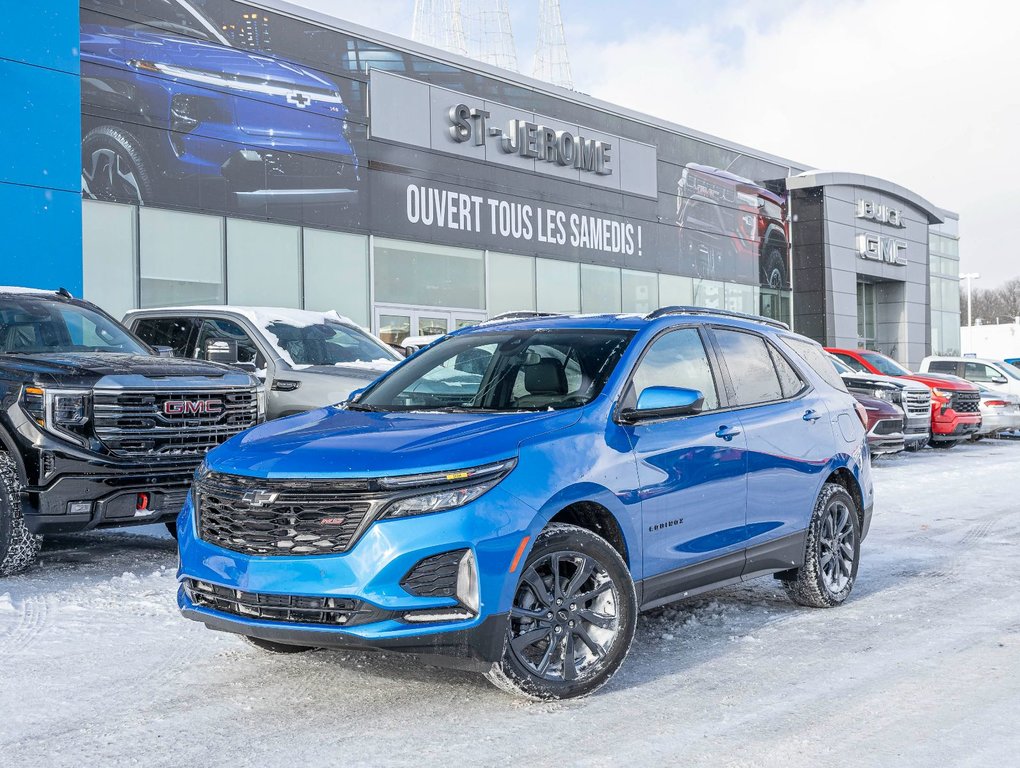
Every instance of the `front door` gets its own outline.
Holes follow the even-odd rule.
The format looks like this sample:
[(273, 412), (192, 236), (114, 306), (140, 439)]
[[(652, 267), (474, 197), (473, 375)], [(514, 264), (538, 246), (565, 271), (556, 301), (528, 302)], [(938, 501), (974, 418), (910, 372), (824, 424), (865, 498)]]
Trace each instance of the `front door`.
[(399, 305), (376, 305), (374, 316), (374, 331), (387, 344), (401, 346), (407, 337), (426, 336), (440, 336), (457, 329), (476, 324), (487, 318), (485, 313), (474, 310), (453, 310), (445, 308), (401, 306)]
[(652, 342), (635, 371), (628, 399), (635, 402), (645, 387), (670, 386), (697, 389), (704, 394), (704, 411), (699, 415), (645, 422), (623, 428), (628, 432), (637, 462), (642, 509), (645, 592), (645, 605), (674, 593), (676, 584), (669, 573), (715, 559), (724, 571), (712, 570), (707, 582), (739, 575), (742, 566), (746, 495), (746, 452), (736, 413), (721, 411), (718, 381), (699, 329), (692, 327), (669, 331)]

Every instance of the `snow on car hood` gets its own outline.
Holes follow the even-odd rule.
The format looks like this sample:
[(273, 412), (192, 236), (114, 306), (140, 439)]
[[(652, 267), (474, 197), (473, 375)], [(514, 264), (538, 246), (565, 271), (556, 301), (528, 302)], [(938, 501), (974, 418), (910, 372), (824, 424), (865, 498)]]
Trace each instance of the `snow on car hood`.
[(368, 477), (436, 471), (479, 465), (515, 456), (522, 441), (576, 423), (582, 414), (580, 409), (520, 413), (362, 412), (332, 406), (263, 424), (231, 440), (208, 454), (207, 463), (212, 471), (266, 478), (293, 477)]

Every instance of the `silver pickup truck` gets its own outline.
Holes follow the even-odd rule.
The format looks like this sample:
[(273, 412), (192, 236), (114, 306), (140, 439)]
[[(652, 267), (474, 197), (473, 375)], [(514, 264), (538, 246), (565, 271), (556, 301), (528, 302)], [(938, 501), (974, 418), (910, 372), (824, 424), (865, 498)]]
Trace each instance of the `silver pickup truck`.
[(126, 313), (123, 323), (136, 335), (149, 344), (172, 348), (175, 357), (201, 359), (237, 365), (255, 373), (266, 382), (268, 418), (276, 418), (343, 401), (355, 390), (362, 388), (402, 359), (392, 348), (335, 311), (323, 312), (282, 308), (226, 306), (187, 306), (136, 310)]

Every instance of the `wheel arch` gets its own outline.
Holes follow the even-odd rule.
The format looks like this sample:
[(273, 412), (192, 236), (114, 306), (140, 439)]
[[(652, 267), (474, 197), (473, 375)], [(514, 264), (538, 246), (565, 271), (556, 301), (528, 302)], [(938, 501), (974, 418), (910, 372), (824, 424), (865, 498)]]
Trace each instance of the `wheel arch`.
[(546, 526), (553, 523), (561, 523), (570, 524), (588, 530), (605, 539), (621, 555), (629, 570), (632, 566), (630, 550), (623, 528), (616, 517), (608, 508), (595, 501), (584, 500), (571, 503), (561, 509), (546, 521)]
[(829, 474), (825, 481), (826, 484), (831, 483), (840, 485), (848, 492), (856, 505), (858, 518), (861, 525), (861, 530), (864, 530), (865, 522), (865, 513), (863, 491), (857, 478), (848, 467), (844, 466), (836, 469)]

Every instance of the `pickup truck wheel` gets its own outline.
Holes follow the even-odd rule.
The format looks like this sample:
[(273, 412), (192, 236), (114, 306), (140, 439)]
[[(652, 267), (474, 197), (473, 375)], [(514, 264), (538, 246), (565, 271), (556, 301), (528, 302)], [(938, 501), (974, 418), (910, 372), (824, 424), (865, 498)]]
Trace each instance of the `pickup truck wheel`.
[(635, 633), (637, 605), (634, 583), (622, 557), (606, 540), (588, 530), (572, 525), (553, 524), (537, 536), (533, 550), (522, 568), (509, 617), (503, 655), (487, 674), (489, 681), (511, 693), (542, 700), (571, 698), (590, 694), (608, 682), (626, 657)]
[(152, 184), (150, 172), (139, 143), (129, 132), (110, 126), (101, 126), (89, 132), (82, 141), (82, 190), (86, 196), (101, 200), (127, 202), (142, 205), (152, 199)]
[(262, 650), (273, 653), (282, 654), (287, 654), (300, 653), (314, 650), (314, 647), (278, 643), (258, 638), (246, 636), (244, 639), (252, 645)]
[(772, 244), (766, 251), (762, 258), (761, 268), (763, 284), (772, 289), (782, 289), (787, 281), (786, 275), (787, 271), (787, 266), (783, 251), (778, 245)]
[(29, 531), (25, 522), (21, 507), (21, 486), (14, 462), (8, 454), (0, 452), (0, 577), (10, 576), (27, 569), (35, 560), (39, 549), (40, 539)]
[(859, 562), (861, 538), (860, 520), (855, 502), (843, 486), (835, 483), (826, 483), (818, 499), (808, 528), (804, 566), (783, 574), (783, 583), (790, 598), (798, 604), (810, 607), (826, 608), (838, 606), (849, 597), (855, 583)]

